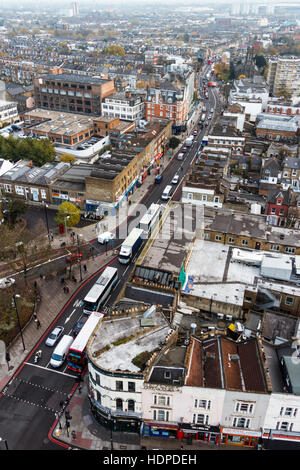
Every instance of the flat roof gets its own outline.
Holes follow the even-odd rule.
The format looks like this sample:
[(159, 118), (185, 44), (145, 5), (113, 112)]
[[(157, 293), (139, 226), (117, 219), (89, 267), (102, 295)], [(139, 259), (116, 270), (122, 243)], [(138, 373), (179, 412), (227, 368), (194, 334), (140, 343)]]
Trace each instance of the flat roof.
[(85, 75), (77, 74), (63, 73), (61, 74), (46, 74), (39, 77), (40, 78), (42, 78), (46, 80), (57, 81), (63, 81), (76, 83), (91, 84), (102, 84), (110, 81), (112, 80), (106, 79), (102, 79), (97, 77), (93, 77)]
[[(141, 369), (131, 362), (136, 356), (146, 351), (152, 352), (163, 343), (170, 332), (170, 325), (160, 311), (155, 311), (151, 316), (155, 325), (154, 327), (141, 327), (141, 321), (144, 315), (139, 315), (132, 317), (126, 317), (111, 319), (112, 318), (104, 319), (95, 332), (94, 337), (90, 340), (87, 351), (92, 360), (95, 365), (104, 370), (124, 372), (141, 373)], [(120, 340), (120, 344), (115, 343)]]
[(184, 263), (193, 239), (196, 225), (202, 223), (196, 219), (197, 211), (194, 207), (185, 205), (178, 203), (171, 203), (166, 209), (162, 217), (162, 225), (152, 232), (152, 235), (141, 255), (137, 260), (137, 264), (144, 267), (149, 267), (170, 272), (178, 276)]

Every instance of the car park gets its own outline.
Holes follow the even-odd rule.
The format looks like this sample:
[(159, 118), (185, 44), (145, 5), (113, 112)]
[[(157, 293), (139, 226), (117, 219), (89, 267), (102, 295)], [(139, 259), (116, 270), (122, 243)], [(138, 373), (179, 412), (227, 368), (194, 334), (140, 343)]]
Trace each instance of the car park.
[(54, 328), (48, 337), (45, 342), (46, 345), (51, 347), (54, 346), (62, 334), (64, 330), (65, 329), (61, 326), (59, 326)]
[(177, 184), (179, 180), (179, 175), (175, 175), (172, 180), (172, 184)]

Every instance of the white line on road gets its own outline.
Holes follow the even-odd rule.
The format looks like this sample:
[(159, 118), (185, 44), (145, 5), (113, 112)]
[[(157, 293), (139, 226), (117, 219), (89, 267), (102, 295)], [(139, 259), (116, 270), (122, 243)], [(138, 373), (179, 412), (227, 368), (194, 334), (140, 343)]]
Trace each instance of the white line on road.
[(38, 364), (33, 364), (29, 362), (25, 362), (24, 364), (29, 365), (33, 367), (35, 367), (49, 371), (53, 372), (58, 374), (67, 376), (71, 378), (75, 378), (75, 376), (73, 375), (58, 371), (51, 368), (46, 367), (37, 365)]
[(69, 317), (66, 318), (65, 323), (65, 324), (69, 321), (76, 310), (76, 307), (69, 316)]

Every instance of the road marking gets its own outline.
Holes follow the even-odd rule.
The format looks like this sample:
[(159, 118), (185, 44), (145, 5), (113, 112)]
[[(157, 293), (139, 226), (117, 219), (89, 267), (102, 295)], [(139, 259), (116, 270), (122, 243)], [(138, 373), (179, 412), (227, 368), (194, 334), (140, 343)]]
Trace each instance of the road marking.
[(78, 299), (74, 302), (73, 307), (75, 307), (76, 308), (81, 306), (81, 301), (82, 300)]
[(49, 367), (49, 368), (47, 367), (48, 365), (46, 367), (33, 364), (29, 362), (25, 362), (24, 364), (29, 365), (33, 367), (35, 367), (56, 373), (62, 375), (67, 376), (71, 378), (76, 378), (76, 376), (71, 374), (69, 374), (56, 370), (53, 369)]
[(71, 318), (74, 313), (75, 313), (76, 309), (76, 307), (69, 316), (69, 317), (66, 318), (65, 323), (66, 324)]

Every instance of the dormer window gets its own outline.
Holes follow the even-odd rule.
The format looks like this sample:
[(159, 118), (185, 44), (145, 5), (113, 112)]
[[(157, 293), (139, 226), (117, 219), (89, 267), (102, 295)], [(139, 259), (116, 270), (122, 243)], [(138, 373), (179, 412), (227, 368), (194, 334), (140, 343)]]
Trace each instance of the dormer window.
[(283, 201), (282, 199), (277, 199), (277, 205), (282, 205)]

